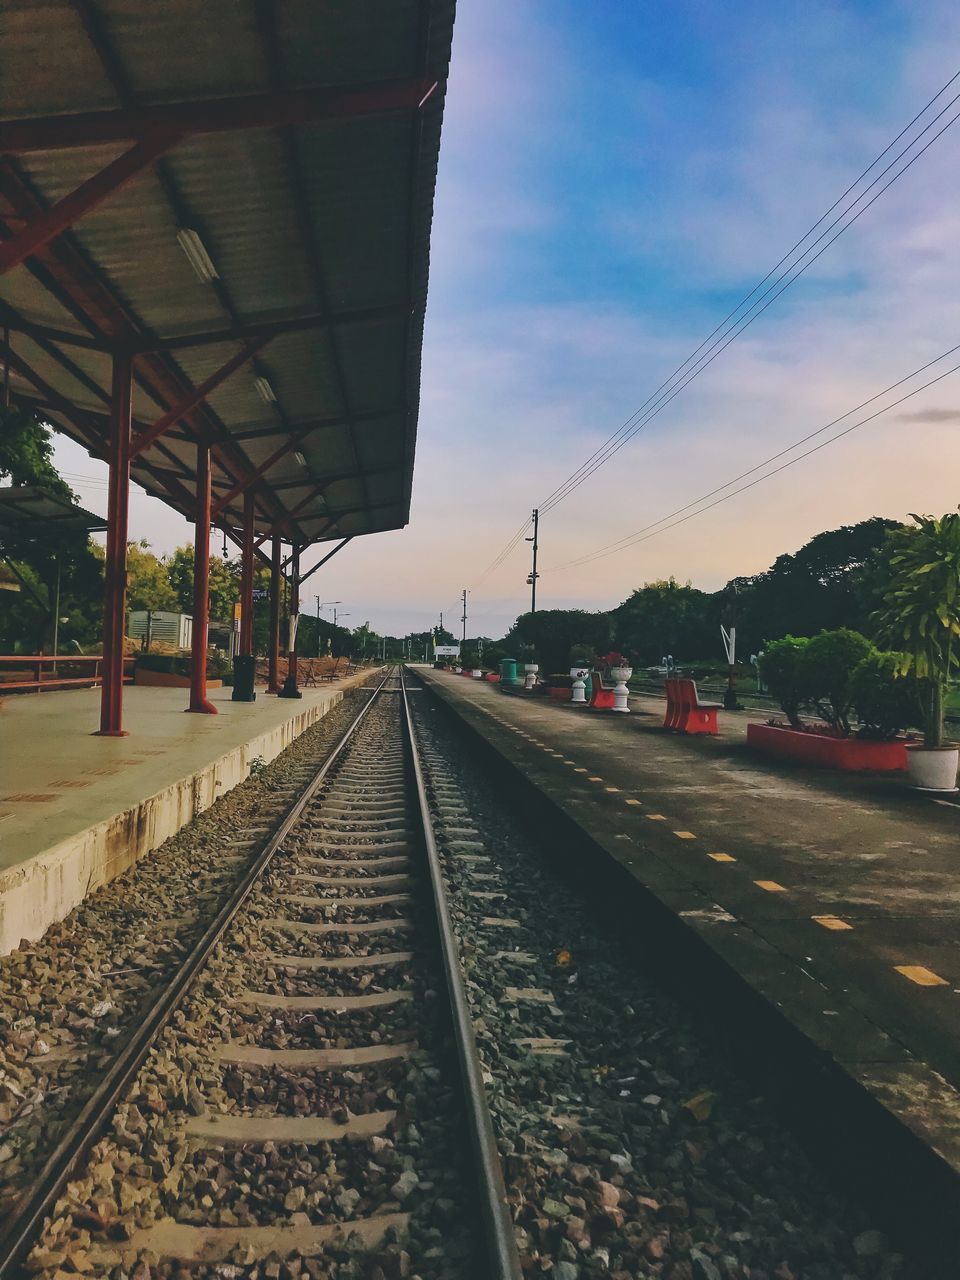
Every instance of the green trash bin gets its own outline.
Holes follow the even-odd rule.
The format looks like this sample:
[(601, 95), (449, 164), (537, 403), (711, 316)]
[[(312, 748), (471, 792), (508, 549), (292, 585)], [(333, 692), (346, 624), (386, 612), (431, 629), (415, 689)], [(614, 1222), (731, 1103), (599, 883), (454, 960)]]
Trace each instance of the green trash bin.
[(507, 658), (500, 661), (500, 669), (501, 683), (514, 685), (518, 683), (517, 665), (517, 661), (511, 658)]

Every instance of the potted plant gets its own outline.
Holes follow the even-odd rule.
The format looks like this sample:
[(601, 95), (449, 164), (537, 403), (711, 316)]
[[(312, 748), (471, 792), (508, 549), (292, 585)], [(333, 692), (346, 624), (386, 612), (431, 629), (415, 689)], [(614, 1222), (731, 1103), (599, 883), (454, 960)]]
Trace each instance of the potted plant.
[[(774, 721), (765, 723), (750, 722), (747, 727), (747, 744), (769, 754), (804, 764), (850, 772), (899, 772), (907, 769), (906, 740), (898, 733), (911, 719), (904, 712), (903, 699), (886, 654), (879, 653), (866, 638), (857, 633), (842, 629), (824, 632), (813, 638), (787, 636), (768, 644), (760, 657), (760, 673), (788, 719), (788, 726)], [(805, 707), (818, 711), (826, 723), (803, 723), (800, 710)], [(861, 729), (855, 737), (850, 734), (850, 710), (855, 707)]]
[(960, 514), (949, 513), (941, 518), (911, 515), (914, 525), (891, 531), (888, 537), (890, 576), (876, 620), (880, 636), (902, 653), (898, 668), (901, 676), (913, 675), (923, 683), (923, 744), (907, 748), (910, 778), (918, 789), (941, 792), (956, 792), (960, 745), (944, 742), (944, 706), (949, 677), (958, 660), (957, 639), (960, 634)]
[(600, 658), (600, 664), (608, 669), (612, 678), (615, 682), (614, 695), (614, 705), (612, 710), (625, 713), (629, 711), (628, 700), (628, 682), (634, 672), (627, 657), (618, 651), (611, 651)]

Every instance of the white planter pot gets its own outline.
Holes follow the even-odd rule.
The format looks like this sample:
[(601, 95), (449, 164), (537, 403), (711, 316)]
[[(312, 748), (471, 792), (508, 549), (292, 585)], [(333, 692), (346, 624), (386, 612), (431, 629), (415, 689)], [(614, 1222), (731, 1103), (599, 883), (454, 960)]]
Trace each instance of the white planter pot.
[(625, 713), (629, 713), (628, 700), (628, 690), (627, 683), (633, 672), (632, 667), (611, 667), (611, 675), (615, 682), (614, 695), (614, 706), (612, 710)]
[(472, 669), (471, 673), (473, 678), (477, 679), (481, 679), (483, 674), (482, 669)]
[(524, 664), (524, 670), (525, 674), (524, 685), (525, 689), (532, 690), (535, 686), (537, 673), (539, 669), (538, 664)]
[(589, 675), (589, 667), (570, 667), (570, 674), (573, 679), (571, 702), (575, 705), (586, 705), (585, 684), (586, 677)]
[(934, 749), (929, 749), (917, 746), (907, 746), (908, 770), (911, 782), (916, 789), (940, 792), (954, 792), (958, 791), (957, 778), (960, 761), (960, 746), (955, 745)]
[(590, 674), (590, 667), (571, 667), (570, 672), (573, 679), (573, 689), (570, 699), (575, 707), (586, 707), (586, 679)]

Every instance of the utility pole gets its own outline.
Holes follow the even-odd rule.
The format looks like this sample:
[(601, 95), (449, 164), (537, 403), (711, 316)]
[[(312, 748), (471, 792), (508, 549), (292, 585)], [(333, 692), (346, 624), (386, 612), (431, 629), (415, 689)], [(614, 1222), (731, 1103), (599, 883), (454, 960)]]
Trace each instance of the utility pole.
[(538, 539), (539, 509), (533, 509), (532, 513), (533, 531), (533, 536), (524, 540), (532, 543), (532, 570), (527, 579), (527, 583), (531, 586), (531, 613), (536, 614), (536, 584), (539, 576), (537, 571)]
[(465, 645), (466, 637), (467, 607), (467, 589), (464, 587), (462, 594), (463, 611), (462, 618), (462, 641)]

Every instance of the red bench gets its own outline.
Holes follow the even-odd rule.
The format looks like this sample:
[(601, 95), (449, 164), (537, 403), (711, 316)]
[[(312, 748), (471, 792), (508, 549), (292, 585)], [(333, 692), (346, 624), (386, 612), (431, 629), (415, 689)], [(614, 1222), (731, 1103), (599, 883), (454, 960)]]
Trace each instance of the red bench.
[(700, 702), (695, 681), (687, 678), (666, 679), (667, 708), (663, 727), (689, 735), (701, 734), (718, 735), (717, 714), (722, 704)]
[(590, 708), (607, 709), (613, 709), (615, 705), (614, 685), (603, 685), (602, 673), (596, 670), (591, 673), (591, 695), (589, 704)]

